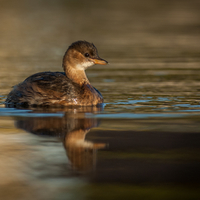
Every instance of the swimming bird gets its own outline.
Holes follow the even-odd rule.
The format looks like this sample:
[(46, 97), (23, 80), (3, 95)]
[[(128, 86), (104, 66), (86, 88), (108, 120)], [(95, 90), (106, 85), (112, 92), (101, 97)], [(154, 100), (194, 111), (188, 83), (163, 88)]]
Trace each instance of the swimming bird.
[(47, 106), (72, 106), (76, 105), (81, 106), (88, 106), (97, 105), (103, 103), (103, 98), (100, 92), (95, 88), (91, 85), (84, 71), (95, 64), (106, 65), (108, 62), (98, 56), (98, 51), (94, 44), (86, 41), (78, 41), (71, 44), (64, 55), (62, 67), (63, 65), (64, 72), (40, 72), (30, 76), (21, 83), (15, 86), (12, 91), (8, 95), (6, 101), (6, 107), (12, 107)]

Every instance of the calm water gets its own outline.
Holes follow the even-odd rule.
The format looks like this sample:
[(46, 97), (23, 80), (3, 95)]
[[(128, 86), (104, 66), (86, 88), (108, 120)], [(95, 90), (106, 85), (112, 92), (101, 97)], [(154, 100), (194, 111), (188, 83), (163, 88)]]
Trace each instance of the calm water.
[[(20, 0), (22, 1), (3, 1), (0, 10), (0, 58), (1, 62), (0, 85), (0, 198), (5, 200), (14, 199), (50, 199), (54, 200), (75, 199), (178, 199), (200, 199), (200, 92), (200, 22), (199, 1), (161, 1), (155, 0), (151, 1), (85, 1), (39, 1)], [(104, 108), (80, 108), (21, 110), (4, 108), (4, 102), (12, 86), (24, 80), (27, 76), (40, 71), (62, 71), (61, 64), (62, 57), (68, 45), (79, 39), (91, 41), (97, 46), (100, 56), (110, 62), (108, 66), (95, 66), (87, 70), (87, 74), (90, 81), (103, 95), (105, 101)]]

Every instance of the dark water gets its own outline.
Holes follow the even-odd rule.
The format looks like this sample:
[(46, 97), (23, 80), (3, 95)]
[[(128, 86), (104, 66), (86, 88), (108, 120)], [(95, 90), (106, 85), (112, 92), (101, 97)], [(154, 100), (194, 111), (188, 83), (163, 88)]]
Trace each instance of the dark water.
[[(200, 48), (200, 22), (199, 1), (160, 1), (156, 0), (148, 1), (76, 1), (31, 1), (2, 1), (0, 9), (0, 57), (1, 61), (0, 86), (0, 198), (5, 200), (14, 199), (147, 199), (200, 199), (200, 155)], [(104, 108), (90, 108), (40, 109), (9, 109), (4, 107), (4, 102), (12, 86), (24, 80), (27, 76), (40, 71), (62, 71), (61, 64), (62, 57), (68, 45), (75, 41), (82, 39), (90, 41), (97, 46), (100, 56), (110, 62), (108, 66), (95, 66), (87, 70), (87, 74), (90, 81), (104, 96)]]

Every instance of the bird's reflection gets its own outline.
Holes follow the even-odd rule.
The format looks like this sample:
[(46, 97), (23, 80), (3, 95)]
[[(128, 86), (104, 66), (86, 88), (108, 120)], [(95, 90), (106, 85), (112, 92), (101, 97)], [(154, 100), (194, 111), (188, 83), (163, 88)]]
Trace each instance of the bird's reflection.
[(67, 156), (71, 162), (72, 168), (81, 172), (86, 172), (90, 170), (95, 168), (96, 160), (96, 150), (98, 149), (105, 148), (106, 144), (102, 143), (94, 143), (90, 141), (85, 140), (86, 135), (90, 130), (90, 129), (99, 125), (99, 119), (93, 118), (86, 118), (85, 115), (87, 113), (95, 113), (100, 111), (104, 108), (100, 107), (90, 107), (86, 108), (70, 108), (62, 110), (58, 109), (42, 109), (33, 111), (33, 113), (57, 113), (62, 112), (64, 117), (28, 117), (16, 120), (16, 127), (27, 131), (34, 134), (42, 136), (52, 136), (61, 138), (66, 151)]

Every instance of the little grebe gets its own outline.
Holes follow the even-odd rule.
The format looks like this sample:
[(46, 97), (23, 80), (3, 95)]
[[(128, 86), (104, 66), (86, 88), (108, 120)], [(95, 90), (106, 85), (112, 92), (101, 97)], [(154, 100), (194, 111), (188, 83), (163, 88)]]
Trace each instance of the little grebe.
[(71, 44), (67, 50), (63, 58), (63, 66), (64, 72), (43, 72), (37, 73), (31, 76), (26, 79), (21, 83), (15, 86), (8, 96), (6, 100), (6, 107), (29, 106), (60, 106), (77, 105), (84, 106), (95, 105), (103, 103), (103, 98), (100, 92), (91, 85), (85, 73), (85, 69), (95, 64), (105, 65), (109, 62), (100, 58), (97, 51), (96, 47), (91, 43), (84, 41), (78, 41)]

